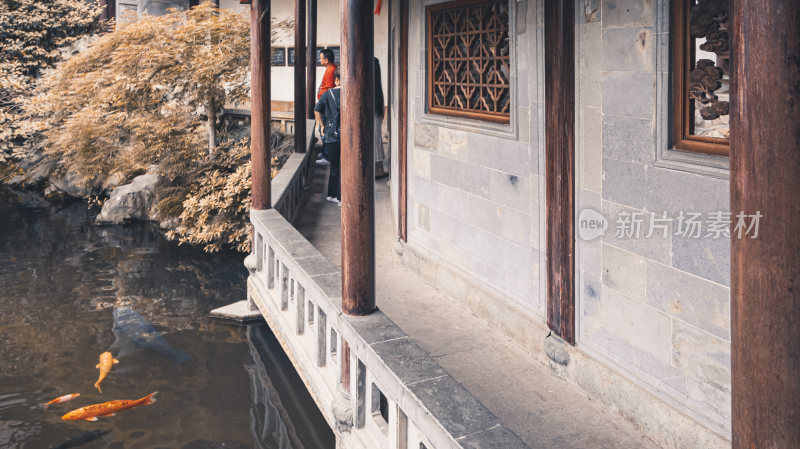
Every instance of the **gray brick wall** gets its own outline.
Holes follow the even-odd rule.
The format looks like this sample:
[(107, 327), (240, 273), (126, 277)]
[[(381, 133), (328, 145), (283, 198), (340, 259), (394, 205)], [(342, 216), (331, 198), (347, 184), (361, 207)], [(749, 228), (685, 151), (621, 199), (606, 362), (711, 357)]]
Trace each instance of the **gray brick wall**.
[[(587, 55), (588, 60), (578, 63), (578, 113), (579, 209), (586, 206), (602, 213), (610, 225), (604, 236), (594, 241), (577, 241), (580, 345), (602, 355), (641, 385), (697, 417), (700, 422), (724, 434), (730, 433), (730, 251), (728, 238), (689, 238), (674, 234), (680, 229), (675, 220), (665, 222), (666, 232), (659, 230), (646, 239), (651, 213), (676, 218), (680, 211), (706, 213), (729, 210), (728, 181), (687, 171), (667, 170), (656, 164), (658, 146), (665, 137), (655, 128), (668, 118), (659, 102), (669, 99), (657, 96), (657, 82), (666, 82), (656, 69), (665, 69), (668, 35), (665, 3), (636, 0), (602, 0), (600, 14), (591, 19), (584, 15), (579, 24), (579, 55)], [(619, 219), (641, 213), (643, 234), (639, 238), (619, 237), (617, 231), (623, 229)]]
[[(410, 178), (409, 211), (418, 215), (409, 222), (409, 241), (424, 247), (446, 262), (471, 274), (475, 280), (500, 292), (512, 302), (535, 314), (542, 315), (541, 285), (539, 267), (543, 262), (540, 250), (540, 176), (541, 119), (539, 69), (541, 27), (536, 25), (537, 8), (528, 8), (528, 0), (511, 2), (525, 15), (515, 20), (523, 27), (514, 30), (514, 71), (512, 81), (516, 106), (510, 124), (506, 125), (428, 114), (423, 106), (425, 46), (419, 44), (422, 37), (422, 15), (411, 15), (410, 34), (419, 40), (410, 45), (419, 57), (411, 58), (409, 91), (417, 98), (418, 104), (413, 104), (409, 112), (411, 116), (409, 158), (413, 174)], [(411, 8), (423, 11), (425, 2), (412, 2)]]

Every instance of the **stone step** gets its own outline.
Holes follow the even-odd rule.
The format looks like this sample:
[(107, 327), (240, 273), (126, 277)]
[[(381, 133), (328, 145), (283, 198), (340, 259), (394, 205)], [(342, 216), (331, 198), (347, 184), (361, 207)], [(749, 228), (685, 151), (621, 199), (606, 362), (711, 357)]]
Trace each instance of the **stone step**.
[(251, 310), (247, 300), (243, 300), (212, 310), (210, 314), (212, 318), (231, 321), (242, 324), (248, 324), (259, 321), (263, 321), (263, 318), (259, 310)]

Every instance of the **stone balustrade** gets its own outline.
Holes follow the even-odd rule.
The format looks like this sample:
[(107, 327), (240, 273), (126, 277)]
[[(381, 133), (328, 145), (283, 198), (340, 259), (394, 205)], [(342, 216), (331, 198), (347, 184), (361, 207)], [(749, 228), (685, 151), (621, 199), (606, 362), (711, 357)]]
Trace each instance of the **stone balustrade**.
[[(350, 317), (341, 313), (341, 272), (298, 232), (279, 210), (252, 211), (251, 218), (254, 229), (254, 249), (249, 265), (248, 302), (259, 310), (280, 342), (337, 437), (337, 446), (349, 448), (400, 448), (404, 449), (495, 448), (511, 449), (528, 447), (494, 415), (454, 379), (430, 356), (379, 310), (367, 317)], [(350, 392), (345, 392), (341, 382), (343, 342), (349, 346), (350, 370)]]
[[(313, 147), (309, 144), (308, 152), (300, 153), (293, 153), (281, 168), (275, 177), (271, 180), (272, 198), (273, 207), (291, 223), (298, 218), (306, 201), (316, 168)], [(314, 120), (307, 120), (307, 142), (311, 142), (314, 126)]]

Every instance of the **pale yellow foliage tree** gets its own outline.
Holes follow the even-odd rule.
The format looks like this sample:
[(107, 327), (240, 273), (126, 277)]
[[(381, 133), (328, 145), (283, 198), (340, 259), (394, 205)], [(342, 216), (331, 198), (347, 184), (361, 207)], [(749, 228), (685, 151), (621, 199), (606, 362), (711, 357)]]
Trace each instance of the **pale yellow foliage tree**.
[(63, 49), (83, 37), (99, 31), (102, 25), (99, 20), (102, 9), (96, 1), (74, 0), (2, 0), (0, 4), (0, 176), (8, 169), (29, 155), (31, 147), (28, 141), (41, 130), (35, 122), (29, 121), (25, 109), (25, 104), (35, 86), (36, 80), (43, 72), (60, 60)]
[[(160, 220), (179, 217), (179, 225), (169, 235), (184, 242), (202, 244), (209, 252), (226, 247), (246, 248), (247, 214), (250, 188), (249, 151), (242, 153), (243, 143), (222, 140), (212, 148), (205, 124), (207, 112), (227, 103), (241, 103), (249, 98), (249, 57), (250, 41), (248, 17), (205, 3), (188, 11), (158, 16), (145, 16), (99, 38), (90, 48), (60, 65), (43, 82), (43, 93), (32, 106), (49, 122), (44, 151), (60, 160), (62, 169), (75, 173), (83, 182), (99, 187), (111, 176), (126, 181), (156, 165), (163, 180), (159, 190)], [(291, 27), (290, 22), (273, 22), (273, 40)], [(225, 201), (217, 201), (219, 188), (224, 185)]]
[(46, 135), (46, 151), (61, 158), (66, 168), (77, 173), (87, 181), (97, 183), (113, 172), (127, 179), (153, 165), (176, 158), (190, 160), (204, 157), (203, 118), (198, 112), (213, 98), (220, 105), (226, 101), (243, 102), (248, 98), (249, 26), (245, 18), (225, 10), (217, 10), (206, 3), (185, 12), (177, 12), (161, 16), (146, 16), (101, 37), (87, 50), (60, 65), (43, 83), (46, 92), (36, 105), (44, 113), (52, 113), (49, 122), (51, 129)]

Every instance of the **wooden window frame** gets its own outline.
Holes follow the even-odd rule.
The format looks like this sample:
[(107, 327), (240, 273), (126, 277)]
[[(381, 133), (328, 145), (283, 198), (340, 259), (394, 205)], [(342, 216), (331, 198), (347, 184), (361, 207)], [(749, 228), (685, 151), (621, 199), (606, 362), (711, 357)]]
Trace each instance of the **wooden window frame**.
[[(482, 112), (471, 110), (463, 110), (433, 106), (433, 99), (434, 85), (432, 39), (433, 33), (431, 16), (433, 12), (456, 7), (465, 7), (490, 1), (491, 0), (455, 0), (442, 3), (426, 6), (425, 16), (426, 26), (426, 42), (427, 60), (426, 75), (427, 95), (425, 106), (428, 113), (487, 121), (503, 124), (510, 124), (511, 116), (513, 109), (511, 80), (509, 75), (508, 93), (509, 97), (509, 110), (508, 114), (495, 112)], [(509, 21), (508, 26), (509, 38), (509, 46), (513, 46), (511, 28), (511, 6), (509, 6)], [(511, 50), (508, 56), (509, 72), (511, 69)]]
[(729, 139), (694, 135), (690, 134), (691, 124), (690, 120), (693, 120), (693, 105), (688, 96), (689, 78), (695, 56), (695, 47), (692, 43), (689, 24), (691, 9), (688, 4), (687, 0), (672, 0), (671, 29), (671, 69), (673, 82), (672, 87), (672, 121), (670, 146), (676, 149), (689, 152), (707, 154), (718, 156), (728, 156), (730, 148)]

